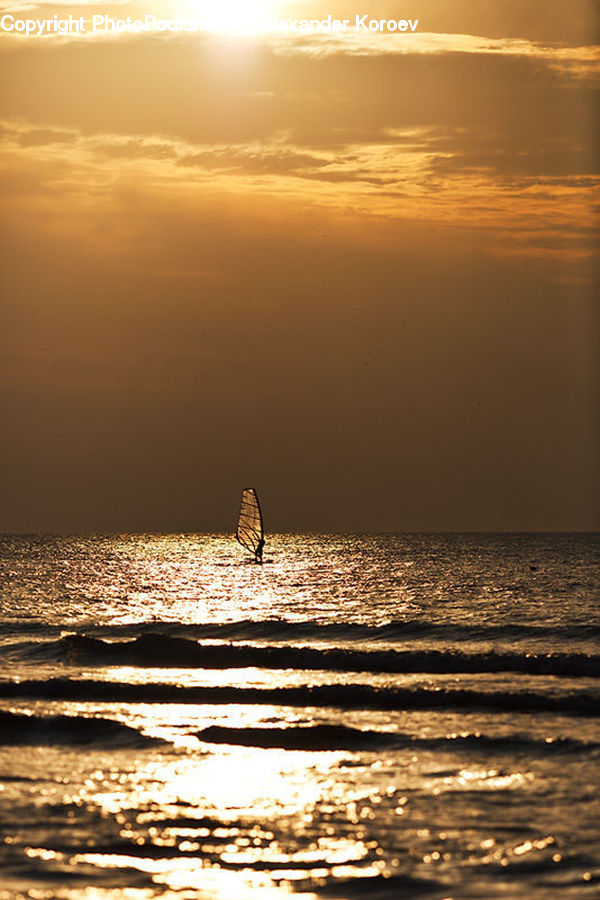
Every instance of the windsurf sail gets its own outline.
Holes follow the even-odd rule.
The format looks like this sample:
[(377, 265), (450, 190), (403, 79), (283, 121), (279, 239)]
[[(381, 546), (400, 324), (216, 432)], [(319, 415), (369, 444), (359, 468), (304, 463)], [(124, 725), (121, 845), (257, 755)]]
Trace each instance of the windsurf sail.
[(264, 530), (262, 513), (257, 494), (254, 488), (247, 488), (242, 491), (240, 508), (236, 534), (236, 538), (241, 545), (255, 555), (256, 561), (262, 561), (262, 551), (264, 544)]

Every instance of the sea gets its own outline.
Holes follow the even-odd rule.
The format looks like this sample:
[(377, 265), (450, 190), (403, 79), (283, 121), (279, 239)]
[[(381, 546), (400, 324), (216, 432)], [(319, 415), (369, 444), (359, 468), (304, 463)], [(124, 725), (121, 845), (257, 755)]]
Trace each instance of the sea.
[(255, 565), (229, 534), (137, 534), (78, 536), (2, 536), (0, 546), (0, 900), (302, 900), (400, 900), (598, 898), (600, 890), (600, 534), (473, 534), (269, 535), (263, 565)]

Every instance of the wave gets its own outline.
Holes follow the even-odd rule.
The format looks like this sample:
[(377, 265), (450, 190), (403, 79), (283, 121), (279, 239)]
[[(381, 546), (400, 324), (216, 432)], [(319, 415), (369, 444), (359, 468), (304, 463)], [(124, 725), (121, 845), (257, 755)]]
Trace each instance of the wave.
[(410, 640), (474, 641), (479, 642), (508, 640), (515, 641), (533, 639), (544, 641), (559, 638), (566, 640), (586, 640), (598, 636), (598, 629), (584, 624), (570, 626), (518, 624), (504, 625), (467, 625), (459, 623), (433, 623), (422, 619), (394, 620), (378, 625), (359, 623), (318, 623), (311, 621), (299, 621), (291, 622), (278, 618), (259, 621), (246, 619), (232, 622), (183, 624), (179, 622), (152, 623), (144, 625), (134, 623), (118, 627), (118, 632), (124, 635), (128, 633), (155, 633), (158, 624), (162, 633), (200, 639), (233, 640), (298, 641), (296, 640), (391, 642)]
[(115, 721), (99, 717), (92, 718), (77, 716), (60, 715), (48, 716), (26, 715), (4, 711), (0, 711), (0, 745), (20, 745), (24, 744), (51, 745), (99, 745), (114, 748), (137, 748), (163, 742), (158, 739), (143, 735), (135, 729)]
[(350, 751), (391, 749), (426, 750), (476, 750), (499, 753), (525, 751), (537, 755), (558, 752), (586, 752), (600, 745), (582, 742), (571, 738), (559, 738), (548, 741), (541, 741), (519, 735), (504, 737), (490, 737), (476, 733), (454, 734), (438, 738), (419, 738), (403, 733), (356, 729), (341, 725), (329, 725), (321, 724), (310, 726), (268, 727), (234, 727), (213, 725), (197, 733), (198, 738), (204, 742), (276, 749), (317, 751), (334, 750), (346, 750)]
[[(342, 641), (393, 642), (409, 640), (462, 641), (485, 642), (536, 640), (546, 642), (558, 640), (575, 641), (598, 639), (598, 628), (588, 624), (554, 625), (513, 624), (507, 625), (469, 625), (458, 623), (433, 623), (422, 619), (394, 620), (378, 625), (358, 623), (318, 623), (311, 621), (290, 622), (279, 618), (260, 620), (245, 619), (231, 622), (186, 624), (173, 621), (155, 621), (151, 623), (129, 623), (121, 625), (82, 625), (90, 635), (121, 637), (132, 635), (154, 634), (158, 628), (164, 634), (198, 639), (286, 641), (308, 640), (315, 641)], [(53, 634), (64, 632), (68, 626), (57, 624), (48, 624), (37, 621), (27, 625), (28, 633)], [(12, 633), (17, 627), (22, 634), (23, 622), (15, 623), (0, 623), (0, 633)]]
[(534, 691), (502, 691), (456, 688), (382, 687), (360, 684), (340, 684), (267, 688), (224, 686), (184, 686), (161, 683), (130, 684), (102, 680), (54, 678), (45, 680), (0, 681), (0, 697), (78, 701), (148, 703), (262, 704), (298, 707), (331, 707), (341, 709), (365, 709), (397, 711), (427, 709), (482, 709), (490, 712), (547, 713), (592, 717), (600, 715), (600, 693), (592, 691), (573, 691), (550, 695)]
[(78, 634), (68, 635), (53, 641), (12, 645), (12, 650), (33, 659), (58, 660), (68, 664), (150, 666), (155, 667), (232, 668), (258, 667), (262, 668), (393, 673), (490, 673), (506, 671), (536, 675), (600, 677), (600, 655), (580, 653), (543, 653), (508, 651), (495, 651), (468, 653), (457, 650), (358, 650), (342, 648), (325, 649), (293, 646), (271, 647), (227, 644), (205, 645), (191, 639), (150, 632), (129, 641), (110, 641)]

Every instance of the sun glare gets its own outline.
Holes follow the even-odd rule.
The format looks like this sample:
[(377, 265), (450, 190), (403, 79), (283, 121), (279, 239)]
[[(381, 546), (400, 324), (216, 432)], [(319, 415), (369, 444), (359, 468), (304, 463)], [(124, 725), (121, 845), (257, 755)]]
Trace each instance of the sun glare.
[(190, 0), (190, 12), (202, 20), (208, 30), (212, 31), (239, 34), (251, 34), (266, 31), (274, 4), (272, 0), (221, 0), (218, 4), (210, 0)]

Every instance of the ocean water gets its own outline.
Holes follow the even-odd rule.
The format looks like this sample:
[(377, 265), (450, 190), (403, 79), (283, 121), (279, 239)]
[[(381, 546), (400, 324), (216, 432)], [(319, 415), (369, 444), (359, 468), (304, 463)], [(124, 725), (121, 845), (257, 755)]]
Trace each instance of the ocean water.
[(356, 536), (281, 535), (269, 538), (263, 567), (248, 562), (230, 535), (5, 536), (0, 540), (0, 898), (264, 900), (279, 898), (482, 898), (593, 898), (600, 894), (600, 535), (402, 535)]

